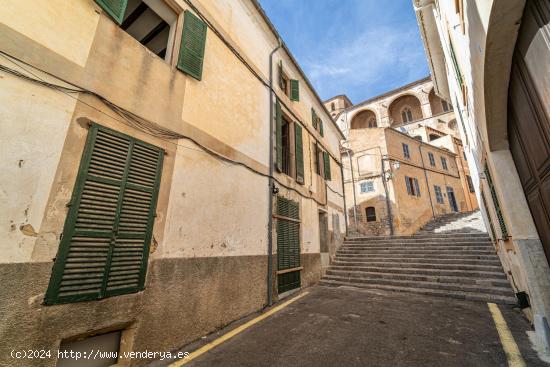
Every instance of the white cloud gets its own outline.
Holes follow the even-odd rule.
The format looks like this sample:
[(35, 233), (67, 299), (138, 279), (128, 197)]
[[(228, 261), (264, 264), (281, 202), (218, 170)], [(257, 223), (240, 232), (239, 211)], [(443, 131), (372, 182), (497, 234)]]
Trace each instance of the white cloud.
[(381, 83), (386, 84), (405, 83), (426, 75), (426, 58), (416, 29), (394, 28), (387, 27), (367, 30), (350, 39), (342, 35), (325, 45), (323, 58), (319, 60), (307, 60), (304, 64), (307, 73), (321, 96), (326, 97), (342, 93), (349, 93), (360, 88), (365, 91), (362, 95), (372, 95), (369, 90), (379, 91)]

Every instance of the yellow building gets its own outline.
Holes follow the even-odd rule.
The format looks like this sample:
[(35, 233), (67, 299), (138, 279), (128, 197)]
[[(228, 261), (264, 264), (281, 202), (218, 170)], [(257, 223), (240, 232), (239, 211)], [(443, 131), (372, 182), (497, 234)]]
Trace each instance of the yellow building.
[(334, 118), (348, 139), (343, 142), (343, 157), (346, 198), (350, 227), (363, 234), (385, 235), (389, 234), (406, 235), (414, 233), (430, 220), (439, 215), (455, 211), (472, 211), (478, 208), (465, 157), (454, 112), (451, 104), (435, 95), (433, 81), (429, 78), (425, 78), (354, 105), (344, 96), (336, 96), (324, 102), (329, 111), (333, 104), (338, 107)]
[[(79, 339), (92, 348), (101, 344), (111, 351), (172, 351), (230, 322), (260, 309), (290, 290), (315, 283), (345, 234), (339, 142), (344, 138), (307, 79), (256, 1), (178, 0), (55, 0), (43, 1), (3, 0), (0, 15), (0, 151), (2, 162), (0, 219), (2, 231), (0, 266), (2, 277), (2, 343), (0, 365), (34, 365), (31, 360), (11, 359), (7, 349), (75, 349)], [(122, 363), (144, 365), (145, 359), (118, 360)], [(56, 357), (39, 362), (46, 367), (56, 365)]]

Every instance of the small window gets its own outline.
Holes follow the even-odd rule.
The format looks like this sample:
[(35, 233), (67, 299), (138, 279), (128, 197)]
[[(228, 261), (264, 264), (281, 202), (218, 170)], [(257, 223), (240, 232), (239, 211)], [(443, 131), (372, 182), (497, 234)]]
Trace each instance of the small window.
[(361, 193), (363, 193), (374, 192), (375, 190), (373, 181), (365, 181), (367, 182), (362, 182), (360, 185), (360, 189)]
[(289, 97), (293, 101), (299, 101), (299, 80), (290, 79), (283, 69), (283, 64), (281, 60), (279, 63), (279, 86), (282, 90), (285, 95)]
[(444, 170), (448, 170), (448, 168), (446, 158), (442, 157), (441, 158), (441, 163), (442, 167)]
[(282, 172), (288, 175), (291, 175), (291, 152), (290, 135), (291, 133), (290, 124), (284, 117), (282, 120)]
[(367, 123), (368, 128), (375, 128), (377, 127), (377, 123), (375, 118), (373, 117), (369, 118), (369, 119)]
[(403, 153), (404, 157), (408, 159), (410, 159), (410, 155), (409, 148), (408, 144), (404, 143), (402, 143)]
[(452, 110), (452, 106), (446, 101), (442, 99), (441, 100), (442, 108), (444, 112), (448, 112)]
[(375, 222), (376, 220), (376, 211), (375, 207), (367, 207), (366, 210), (366, 221), (369, 222)]
[(335, 104), (333, 101), (331, 104), (331, 111), (335, 111)]
[(436, 166), (434, 154), (433, 156), (433, 153), (429, 152), (428, 154), (429, 160), (431, 166), (434, 167)]
[(442, 194), (441, 187), (436, 185), (434, 185), (434, 189), (436, 197), (437, 204), (438, 203), (443, 204), (444, 202), (443, 196)]
[(414, 140), (415, 139), (419, 141), (423, 141), (422, 136), (418, 135), (414, 136)]
[(148, 0), (144, 1), (136, 0), (128, 0), (126, 10), (120, 27), (152, 52), (167, 61), (170, 59), (172, 50), (170, 46), (173, 44), (174, 36), (177, 20), (177, 15), (165, 4), (163, 0)]
[(474, 185), (472, 179), (470, 175), (466, 175), (467, 182), (470, 193), (474, 193), (475, 192)]
[(442, 136), (435, 134), (429, 134), (429, 141), (432, 141), (440, 138)]
[(409, 107), (405, 107), (402, 111), (402, 122), (404, 123), (411, 122), (413, 121), (413, 117), (411, 108)]
[(313, 146), (314, 157), (313, 158), (314, 160), (315, 172), (319, 175), (323, 177), (324, 174), (323, 169), (324, 160), (323, 152), (319, 147), (318, 145), (314, 143)]
[(420, 197), (420, 192), (418, 180), (415, 178), (405, 176), (405, 179), (407, 191), (408, 195)]

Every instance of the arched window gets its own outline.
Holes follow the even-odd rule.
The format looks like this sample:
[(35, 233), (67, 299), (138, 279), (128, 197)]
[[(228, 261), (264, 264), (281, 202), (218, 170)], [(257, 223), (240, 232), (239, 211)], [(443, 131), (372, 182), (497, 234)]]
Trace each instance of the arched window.
[(373, 128), (377, 127), (376, 119), (373, 117), (369, 118), (369, 119), (367, 124), (368, 128)]
[(411, 122), (413, 121), (413, 117), (411, 108), (407, 106), (408, 107), (403, 108), (402, 113), (402, 122), (405, 123)]
[(331, 104), (331, 111), (335, 111), (335, 105), (333, 101)]
[(448, 127), (453, 130), (457, 130), (457, 123), (455, 119), (454, 119), (449, 122)]
[(442, 107), (444, 112), (448, 112), (448, 111), (452, 110), (452, 106), (446, 101), (442, 99), (441, 100)]
[(376, 211), (374, 207), (366, 207), (366, 221), (368, 222), (372, 222), (376, 221)]

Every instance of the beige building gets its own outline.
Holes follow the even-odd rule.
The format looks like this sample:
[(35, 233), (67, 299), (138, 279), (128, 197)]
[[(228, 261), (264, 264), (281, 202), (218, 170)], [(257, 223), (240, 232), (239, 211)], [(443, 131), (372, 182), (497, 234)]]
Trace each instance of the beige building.
[(457, 123), (451, 105), (434, 94), (433, 83), (429, 77), (352, 106), (347, 105), (348, 99), (344, 96), (338, 96), (324, 102), (329, 111), (333, 103), (338, 106), (347, 106), (334, 117), (347, 138), (343, 145), (343, 162), (349, 227), (365, 234), (383, 235), (388, 234), (408, 235), (414, 233), (430, 220), (439, 215), (455, 211), (471, 211), (477, 209), (477, 203), (471, 183), (468, 166), (458, 134)]
[(460, 0), (447, 2), (426, 0), (413, 0), (425, 49), (435, 86), (436, 94), (452, 102), (459, 116), (459, 129), (470, 164), (471, 175), (486, 225), (490, 230), (496, 249), (526, 314), (534, 323), (539, 343), (550, 351), (550, 163), (550, 53), (547, 35), (550, 29), (550, 4), (545, 0)]
[[(50, 1), (5, 0), (0, 13), (0, 153), (2, 160), (0, 219), (2, 234), (0, 260), (1, 288), (0, 365), (35, 366), (33, 359), (11, 359), (9, 350), (70, 350), (102, 348), (112, 351), (172, 351), (262, 307), (291, 290), (315, 283), (343, 238), (345, 226), (339, 143), (344, 137), (268, 19), (255, 0), (98, 0)], [(145, 359), (120, 359), (119, 365), (144, 365)], [(39, 361), (42, 366), (56, 366), (56, 356)]]

